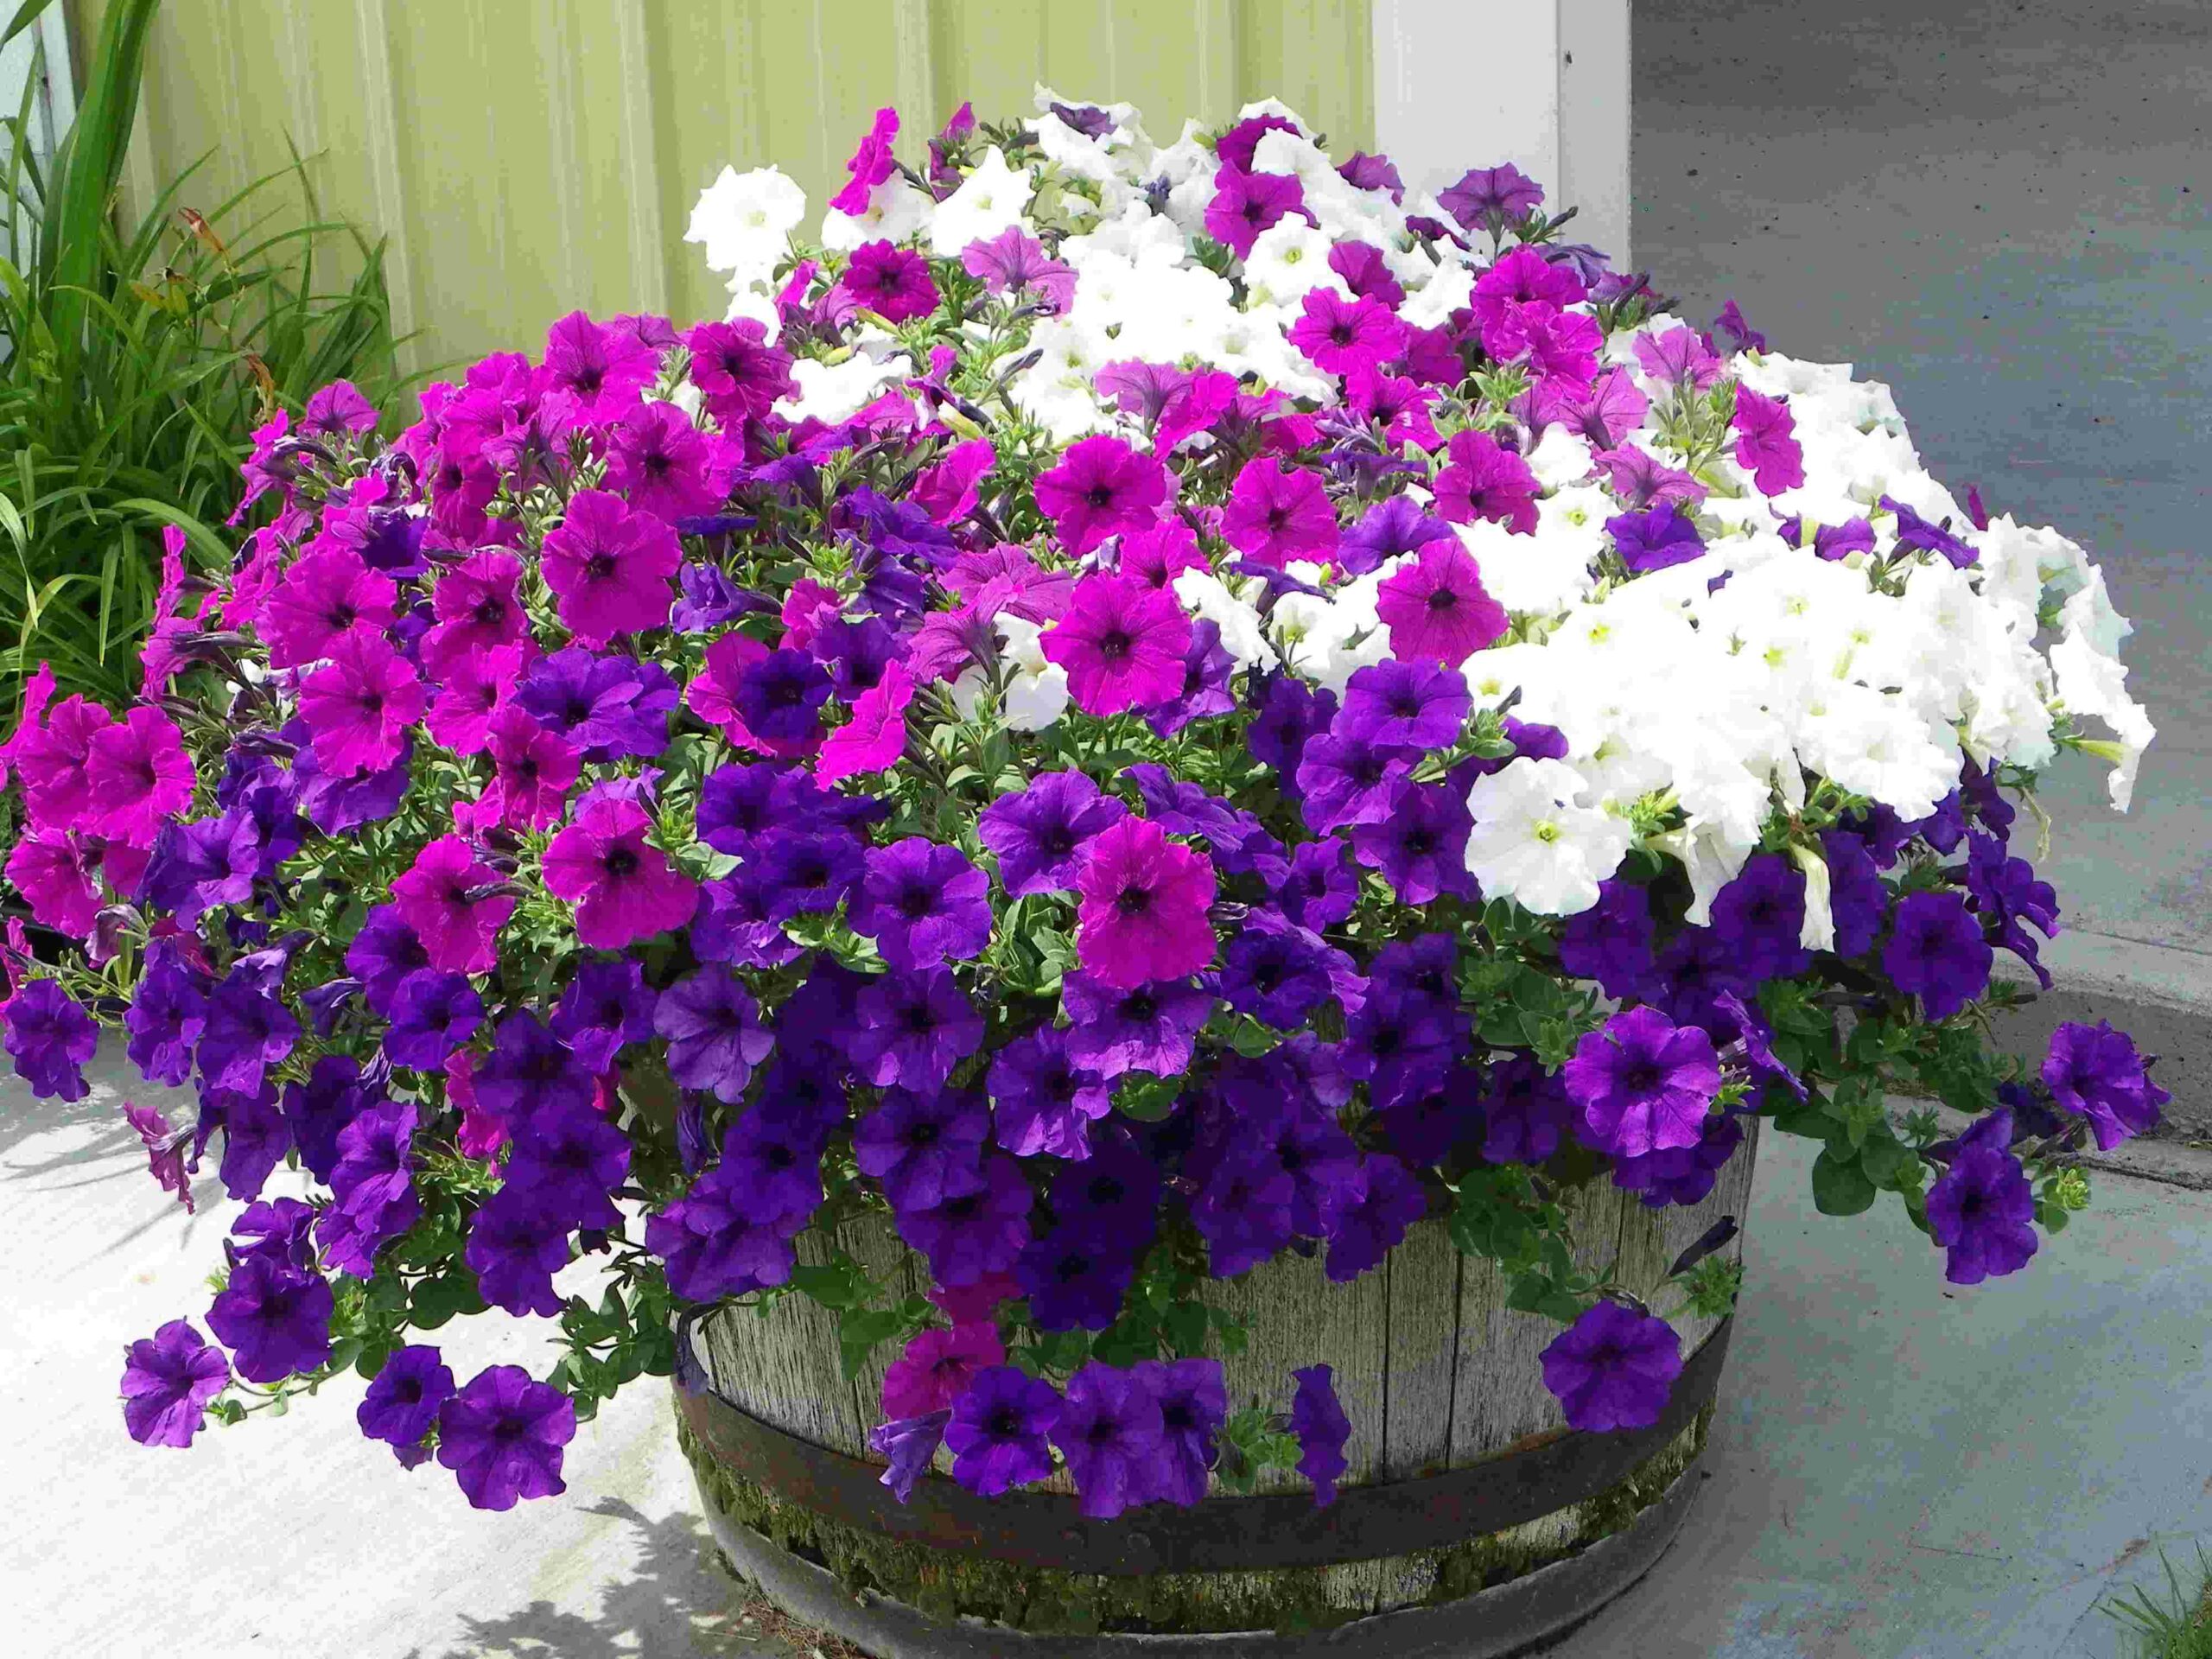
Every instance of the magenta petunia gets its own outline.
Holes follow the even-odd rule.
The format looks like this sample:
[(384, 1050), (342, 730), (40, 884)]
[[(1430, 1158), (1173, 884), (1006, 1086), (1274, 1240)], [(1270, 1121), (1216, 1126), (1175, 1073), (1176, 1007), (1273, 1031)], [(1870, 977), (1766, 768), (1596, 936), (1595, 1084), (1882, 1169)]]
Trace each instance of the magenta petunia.
[(930, 1328), (918, 1332), (909, 1343), (901, 1357), (887, 1367), (881, 1391), (882, 1406), (887, 1417), (905, 1419), (944, 1409), (966, 1391), (977, 1372), (1004, 1362), (1005, 1352), (994, 1324), (972, 1321), (947, 1329)]
[(887, 665), (879, 682), (854, 700), (851, 721), (832, 732), (823, 743), (816, 760), (815, 775), (821, 783), (833, 783), (849, 777), (883, 771), (895, 765), (904, 753), (906, 734), (906, 712), (914, 696), (915, 681), (903, 663), (894, 661)]
[(762, 420), (768, 416), (777, 401), (795, 392), (791, 354), (770, 340), (766, 325), (755, 318), (741, 318), (724, 322), (702, 323), (682, 337), (690, 354), (692, 380), (709, 412), (726, 429), (748, 420)]
[(833, 290), (831, 305), (836, 309), (856, 308), (874, 313), (893, 326), (928, 315), (935, 310), (940, 298), (925, 257), (912, 250), (902, 249), (885, 239), (863, 244), (852, 251), (848, 267)]
[(1222, 521), (1222, 534), (1233, 547), (1254, 562), (1278, 568), (1294, 560), (1323, 561), (1335, 553), (1340, 534), (1335, 512), (1319, 474), (1268, 455), (1247, 461), (1236, 476)]
[(1454, 667), (1503, 635), (1508, 626), (1507, 612), (1484, 589), (1477, 561), (1456, 539), (1427, 543), (1382, 582), (1376, 595), (1377, 614), (1389, 630), (1392, 654), (1402, 659), (1440, 662)]
[(1204, 225), (1206, 233), (1242, 258), (1249, 256), (1258, 235), (1294, 211), (1313, 218), (1305, 207), (1303, 187), (1295, 176), (1251, 173), (1224, 164), (1216, 174), (1216, 191), (1205, 211)]
[(1206, 967), (1215, 957), (1216, 941), (1208, 913), (1217, 887), (1212, 865), (1204, 855), (1169, 839), (1157, 823), (1129, 817), (1109, 826), (1089, 842), (1080, 877), (1078, 956), (1083, 966), (1109, 988), (1126, 988), (1159, 980), (1176, 980)]
[(1304, 296), (1300, 320), (1293, 327), (1287, 338), (1306, 358), (1329, 374), (1347, 375), (1361, 368), (1374, 370), (1402, 355), (1408, 343), (1408, 329), (1387, 305), (1372, 297), (1348, 300), (1332, 288), (1317, 287)]
[(513, 896), (483, 890), (496, 886), (499, 875), (458, 836), (445, 836), (425, 845), (409, 870), (393, 880), (391, 889), (399, 916), (420, 939), (431, 966), (442, 971), (467, 974), (490, 972), (497, 964), (497, 935), (517, 906)]
[(543, 372), (551, 387), (572, 395), (586, 419), (600, 422), (619, 419), (659, 377), (659, 354), (632, 332), (596, 322), (582, 311), (575, 311), (556, 321), (548, 330)]
[(652, 400), (632, 410), (608, 431), (608, 486), (625, 493), (631, 505), (667, 521), (715, 512), (727, 499), (734, 467), (717, 440), (699, 429), (674, 404)]
[(1102, 716), (1165, 702), (1181, 694), (1185, 678), (1185, 658), (1192, 639), (1192, 623), (1172, 594), (1116, 575), (1095, 571), (1077, 582), (1065, 614), (1039, 639), (1046, 658), (1066, 670), (1071, 696), (1084, 712)]
[(556, 823), (564, 813), (568, 792), (579, 777), (582, 762), (580, 749), (559, 734), (547, 728), (520, 707), (512, 704), (493, 715), (487, 726), (486, 747), (495, 765), (495, 785), (499, 822), (509, 829), (542, 830)]
[(337, 639), (359, 628), (379, 632), (397, 617), (397, 587), (390, 577), (369, 567), (355, 552), (341, 547), (328, 547), (297, 558), (262, 602), (257, 628), (267, 642), (272, 667), (302, 666), (329, 656)]
[(124, 719), (102, 728), (92, 740), (85, 769), (90, 799), (87, 825), (99, 835), (137, 847), (150, 847), (162, 823), (190, 805), (195, 777), (193, 761), (174, 722), (158, 709), (143, 705), (131, 709)]
[(894, 108), (879, 108), (870, 126), (849, 164), (849, 178), (828, 205), (837, 211), (855, 217), (866, 211), (874, 188), (891, 176), (896, 165), (891, 147), (899, 130), (899, 119)]
[(523, 562), (515, 553), (501, 548), (482, 548), (442, 572), (431, 593), (432, 613), (435, 620), (423, 642), (423, 662), (434, 678), (451, 674), (456, 662), (501, 646), (522, 645), (529, 639), (529, 622), (518, 593)]
[(1764, 494), (1773, 495), (1802, 486), (1805, 481), (1802, 446), (1795, 435), (1795, 421), (1784, 402), (1740, 385), (1737, 389), (1732, 426), (1738, 437), (1734, 454), (1738, 463), (1752, 472), (1756, 486)]
[(406, 744), (408, 729), (423, 716), (429, 696), (414, 667), (381, 634), (356, 632), (342, 637), (332, 646), (332, 661), (307, 677), (300, 695), (300, 709), (310, 733), (317, 761), (327, 773), (343, 779), (381, 769), (398, 759)]
[(1461, 524), (1484, 518), (1503, 524), (1516, 534), (1534, 534), (1537, 523), (1536, 499), (1540, 486), (1525, 460), (1488, 433), (1469, 430), (1454, 434), (1447, 444), (1447, 463), (1436, 477), (1434, 486), (1437, 512), (1448, 521)]
[(91, 934), (102, 903), (91, 849), (77, 836), (33, 830), (22, 836), (6, 857), (5, 874), (27, 904), (35, 922), (81, 940)]
[(1052, 522), (1067, 553), (1080, 557), (1113, 534), (1142, 530), (1154, 521), (1170, 491), (1167, 470), (1155, 456), (1138, 451), (1120, 438), (1100, 435), (1080, 439), (1065, 451), (1058, 465), (1036, 479), (1035, 491), (1038, 507)]
[(673, 595), (671, 581), (682, 563), (682, 551), (673, 530), (650, 512), (632, 511), (621, 498), (604, 490), (586, 490), (571, 498), (559, 527), (546, 535), (541, 556), (544, 580), (557, 599), (560, 619), (582, 644), (603, 648), (615, 635), (665, 626)]
[(489, 746), (493, 722), (509, 705), (525, 662), (523, 646), (515, 645), (483, 649), (456, 657), (438, 677), (435, 693), (425, 719), (426, 730), (435, 741), (461, 755), (483, 754)]
[(996, 450), (990, 440), (977, 438), (954, 444), (933, 464), (918, 474), (908, 497), (909, 503), (922, 509), (938, 524), (950, 526), (969, 517), (978, 503), (980, 484), (996, 463)]
[(572, 823), (556, 834), (543, 857), (546, 887), (554, 895), (575, 903), (577, 938), (594, 949), (620, 950), (635, 942), (681, 926), (690, 919), (696, 905), (697, 882), (672, 868), (665, 854), (647, 841), (652, 821), (640, 807), (628, 801), (602, 797), (582, 807)]
[(1065, 311), (1072, 302), (1077, 280), (1074, 269), (1048, 256), (1040, 243), (1019, 226), (1012, 226), (995, 238), (970, 242), (961, 254), (963, 266), (970, 275), (982, 279), (990, 293), (1012, 296), (1026, 290), (1035, 296), (1041, 308), (1055, 314)]
[[(26, 692), (26, 714), (10, 745), (11, 760), (23, 789), (27, 813), (34, 827), (63, 834), (82, 827), (92, 805), (86, 764), (95, 734), (112, 723), (113, 717), (106, 708), (74, 694), (44, 711), (41, 679), (35, 677)], [(49, 694), (53, 688), (50, 672), (41, 664), (42, 692)]]

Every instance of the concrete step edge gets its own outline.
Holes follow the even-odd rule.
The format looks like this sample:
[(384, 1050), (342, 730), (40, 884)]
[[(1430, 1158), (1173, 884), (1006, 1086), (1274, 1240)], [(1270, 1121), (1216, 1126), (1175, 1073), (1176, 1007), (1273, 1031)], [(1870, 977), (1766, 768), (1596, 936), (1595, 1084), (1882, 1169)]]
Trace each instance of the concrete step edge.
[[(2153, 1076), (2173, 1096), (2155, 1140), (2161, 1144), (2212, 1142), (2212, 954), (2085, 931), (2068, 931), (2043, 946), (2042, 955), (2055, 985), (2023, 1006), (1997, 1013), (1993, 1019), (1994, 1041), (2002, 1048), (2039, 1061), (2056, 1027), (2063, 1022), (2108, 1020), (2133, 1037), (2141, 1052), (2158, 1057)], [(2033, 973), (2008, 952), (1999, 952), (1998, 974), (2012, 982), (2036, 988)]]

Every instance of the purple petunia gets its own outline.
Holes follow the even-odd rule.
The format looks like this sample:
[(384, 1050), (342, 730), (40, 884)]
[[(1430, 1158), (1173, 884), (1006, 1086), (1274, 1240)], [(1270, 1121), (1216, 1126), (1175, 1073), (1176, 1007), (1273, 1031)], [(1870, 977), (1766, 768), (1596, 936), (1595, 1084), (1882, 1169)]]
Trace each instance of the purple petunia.
[(441, 1071), (454, 1049), (467, 1041), (482, 1022), (484, 1002), (465, 976), (423, 969), (404, 978), (392, 1001), (390, 1027), (384, 1039), (384, 1051), (395, 1065), (423, 1071)]
[(988, 878), (956, 848), (937, 844), (922, 836), (909, 836), (868, 852), (862, 878), (849, 908), (849, 924), (855, 932), (874, 939), (880, 954), (893, 969), (906, 972), (979, 955), (989, 941), (992, 922)]
[(1084, 1515), (1109, 1520), (1146, 1500), (1160, 1482), (1156, 1466), (1163, 1457), (1165, 1432), (1159, 1400), (1136, 1373), (1093, 1361), (1084, 1365), (1069, 1380), (1061, 1409), (1050, 1431), (1052, 1442), (1061, 1450), (1076, 1484)]
[(2069, 1020), (2055, 1031), (2041, 1074), (2059, 1107), (2087, 1118), (2100, 1149), (2108, 1150), (2124, 1141), (2155, 1128), (2171, 1094), (2150, 1078), (2147, 1061), (2139, 1055), (2132, 1038), (2102, 1020), (2094, 1027)]
[(1059, 1395), (1050, 1384), (1010, 1366), (995, 1366), (982, 1371), (953, 1405), (944, 1442), (953, 1456), (953, 1478), (971, 1491), (988, 1497), (1042, 1479), (1052, 1471), (1050, 1441), (1064, 1407)]
[(334, 1304), (331, 1286), (318, 1273), (297, 1268), (265, 1255), (252, 1255), (238, 1263), (211, 1307), (207, 1324), (216, 1338), (232, 1351), (238, 1374), (249, 1382), (270, 1383), (316, 1369), (330, 1356), (330, 1323)]
[(1722, 888), (1711, 905), (1711, 926), (1735, 958), (1739, 974), (1755, 981), (1789, 976), (1804, 970), (1810, 958), (1799, 944), (1805, 917), (1805, 883), (1803, 875), (1787, 858), (1777, 854), (1759, 854), (1748, 860), (1738, 874)]
[(1970, 1285), (2020, 1270), (2036, 1253), (2038, 1243), (2032, 1224), (2036, 1207), (2033, 1188), (2017, 1158), (2009, 1151), (2013, 1122), (2012, 1112), (2001, 1108), (1979, 1119), (1960, 1139), (1948, 1169), (1931, 1185), (1926, 1198), (1926, 1215), (1931, 1237), (1947, 1251), (1946, 1279), (1951, 1283)]
[(981, 1045), (984, 1024), (949, 969), (933, 966), (916, 973), (891, 972), (870, 980), (855, 1001), (855, 1027), (848, 1039), (853, 1065), (866, 1080), (882, 1087), (896, 1084), (922, 1095), (941, 1090), (955, 1066)]
[(1584, 1033), (1561, 1075), (1591, 1144), (1617, 1157), (1635, 1157), (1656, 1150), (1695, 1146), (1721, 1080), (1711, 1038), (1696, 1026), (1675, 1026), (1655, 1008), (1638, 1007), (1614, 1014), (1601, 1030)]
[(1161, 1420), (1160, 1447), (1154, 1465), (1154, 1482), (1147, 1497), (1191, 1508), (1205, 1496), (1210, 1473), (1218, 1457), (1216, 1440), (1228, 1416), (1227, 1393), (1221, 1363), (1212, 1359), (1190, 1358), (1168, 1361), (1146, 1361), (1132, 1368), (1133, 1374), (1158, 1403)]
[(576, 1424), (574, 1402), (557, 1389), (535, 1381), (518, 1365), (495, 1365), (484, 1370), (442, 1404), (438, 1415), (438, 1462), (452, 1471), (473, 1508), (493, 1510), (511, 1510), (518, 1499), (558, 1495), (566, 1490), (561, 1476), (564, 1446), (574, 1438)]
[(754, 1071), (775, 1046), (775, 1034), (760, 1023), (757, 1004), (738, 974), (723, 965), (709, 965), (676, 982), (661, 995), (654, 1011), (654, 1029), (668, 1041), (667, 1063), (670, 1074), (682, 1087), (708, 1091), (728, 1104), (741, 1099)]
[(1456, 670), (1433, 664), (1395, 660), (1361, 668), (1351, 676), (1340, 710), (1330, 726), (1332, 735), (1356, 737), (1376, 747), (1416, 749), (1450, 748), (1458, 740), (1473, 701), (1464, 676)]
[(1544, 1350), (1541, 1357), (1545, 1386), (1559, 1400), (1569, 1427), (1591, 1432), (1648, 1427), (1658, 1421), (1682, 1367), (1679, 1337), (1667, 1321), (1615, 1301), (1601, 1300), (1591, 1306)]
[(99, 1044), (98, 1028), (92, 1020), (53, 979), (37, 979), (22, 987), (4, 1005), (5, 1046), (18, 1075), (28, 1083), (35, 1097), (81, 1100), (90, 1092), (81, 1069), (95, 1057)]
[(912, 1417), (893, 1419), (876, 1426), (869, 1433), (868, 1448), (885, 1459), (887, 1465), (880, 1480), (902, 1504), (910, 1501), (913, 1488), (928, 1468), (942, 1444), (952, 1414), (949, 1408)]
[(1402, 1242), (1414, 1224), (1426, 1217), (1429, 1201), (1421, 1181), (1397, 1160), (1384, 1154), (1372, 1154), (1361, 1162), (1356, 1187), (1334, 1207), (1330, 1221), (1325, 1274), (1332, 1282), (1351, 1282), (1376, 1267)]
[(1072, 890), (1078, 882), (1085, 848), (1095, 836), (1126, 817), (1128, 810), (1119, 799), (1103, 793), (1090, 778), (1077, 771), (1041, 773), (1021, 789), (1000, 797), (981, 812), (977, 831), (982, 844), (997, 856), (1001, 883), (1011, 898)]
[(357, 1410), (357, 1423), (365, 1437), (391, 1445), (404, 1465), (421, 1461), (422, 1443), (438, 1421), (443, 1405), (455, 1392), (454, 1376), (435, 1346), (405, 1344), (393, 1350), (371, 1382)]
[(1596, 981), (1606, 995), (1624, 1000), (1637, 996), (1653, 972), (1654, 925), (1644, 887), (1615, 878), (1600, 883), (1599, 903), (1567, 918), (1560, 944), (1560, 965), (1575, 976)]
[(471, 1222), (462, 1261), (477, 1276), (478, 1288), (486, 1302), (516, 1316), (556, 1314), (563, 1302), (550, 1281), (569, 1262), (569, 1231), (558, 1220), (538, 1209), (526, 1189), (502, 1189), (478, 1208)]
[(1018, 1157), (1046, 1155), (1078, 1160), (1090, 1155), (1090, 1125), (1107, 1116), (1112, 1107), (1112, 1084), (1102, 1072), (1079, 1063), (1073, 1052), (1073, 1031), (1046, 1025), (1029, 1031), (995, 1051), (988, 1071), (988, 1089), (994, 1108), (998, 1144)]
[(1336, 1501), (1338, 1481), (1350, 1467), (1344, 1453), (1352, 1429), (1335, 1390), (1332, 1366), (1321, 1364), (1294, 1371), (1295, 1391), (1289, 1417), (1290, 1429), (1301, 1448), (1298, 1468), (1314, 1485), (1316, 1508), (1325, 1507)]
[(658, 994), (645, 983), (641, 969), (633, 960), (592, 960), (581, 963), (562, 995), (550, 1022), (551, 1035), (569, 1048), (584, 1070), (599, 1074), (612, 1066), (624, 1048), (652, 1039)]
[(1882, 965), (1898, 991), (1919, 997), (1926, 1017), (1932, 1020), (1950, 1017), (1986, 990), (1993, 959), (1980, 924), (1959, 893), (1946, 890), (1909, 893), (1896, 906), (1890, 938), (1882, 951)]
[(1462, 791), (1446, 785), (1401, 783), (1392, 797), (1389, 811), (1382, 822), (1357, 824), (1351, 830), (1352, 849), (1360, 865), (1380, 870), (1402, 904), (1425, 906), (1445, 893), (1471, 899), (1477, 890), (1465, 855), (1474, 823)]
[(1062, 1000), (1072, 1023), (1068, 1039), (1071, 1057), (1109, 1079), (1130, 1071), (1145, 1071), (1161, 1076), (1178, 1076), (1191, 1065), (1197, 1035), (1219, 1000), (1214, 994), (1186, 980), (1154, 980), (1128, 988), (1109, 985), (1095, 976), (1077, 970), (1064, 977)]
[(1028, 1241), (1033, 1196), (1027, 1180), (1012, 1158), (987, 1154), (979, 1166), (982, 1179), (976, 1188), (944, 1196), (935, 1205), (896, 1210), (893, 1216), (899, 1236), (925, 1256), (938, 1284), (957, 1288), (1012, 1269)]
[(628, 1137), (601, 1114), (587, 1106), (560, 1104), (531, 1114), (512, 1125), (504, 1191), (524, 1196), (537, 1214), (564, 1230), (613, 1230), (620, 1221), (611, 1196), (630, 1172), (631, 1149)]
[(990, 1131), (990, 1116), (980, 1098), (963, 1091), (947, 1090), (925, 1095), (893, 1088), (877, 1109), (861, 1119), (853, 1134), (855, 1159), (861, 1171), (877, 1179), (895, 1209), (929, 1209), (941, 1204), (946, 1197), (980, 1191), (986, 1184), (981, 1167), (982, 1150)]
[(231, 1368), (219, 1351), (205, 1341), (188, 1321), (177, 1319), (161, 1326), (153, 1338), (138, 1339), (127, 1346), (120, 1390), (124, 1397), (125, 1426), (132, 1439), (141, 1445), (188, 1447), (200, 1426), (205, 1408), (229, 1384)]

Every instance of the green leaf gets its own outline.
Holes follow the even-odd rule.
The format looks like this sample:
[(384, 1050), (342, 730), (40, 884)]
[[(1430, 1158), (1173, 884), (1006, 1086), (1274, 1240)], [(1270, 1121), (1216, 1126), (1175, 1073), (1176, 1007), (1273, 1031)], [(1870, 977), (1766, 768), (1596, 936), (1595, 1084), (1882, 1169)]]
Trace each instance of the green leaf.
[(1161, 1328), (1178, 1357), (1195, 1357), (1204, 1355), (1210, 1321), (1205, 1306), (1194, 1301), (1184, 1301), (1171, 1305), (1161, 1316)]
[(841, 1374), (848, 1382), (855, 1380), (867, 1365), (873, 1352), (880, 1344), (899, 1334), (905, 1323), (895, 1310), (848, 1309), (839, 1316), (838, 1336)]
[(410, 1300), (410, 1322), (423, 1329), (436, 1329), (457, 1315), (482, 1313), (486, 1306), (480, 1294), (474, 1273), (458, 1262), (451, 1264), (442, 1274), (417, 1282)]
[(855, 1262), (846, 1260), (828, 1264), (797, 1266), (792, 1271), (790, 1281), (795, 1288), (822, 1306), (833, 1310), (849, 1310), (865, 1301), (874, 1287)]
[(3, 30), (0, 30), (0, 45), (3, 45), (30, 27), (39, 16), (54, 3), (54, 0), (24, 0)]
[(1916, 1154), (1885, 1132), (1869, 1139), (1859, 1153), (1858, 1163), (1866, 1178), (1878, 1187), (1889, 1187), (1898, 1183), (1909, 1171), (1916, 1171), (1920, 1162)]
[(1823, 1150), (1815, 1161), (1811, 1174), (1811, 1185), (1816, 1208), (1821, 1214), (1841, 1217), (1861, 1213), (1872, 1205), (1878, 1193), (1875, 1185), (1855, 1162), (1839, 1161), (1832, 1148)]

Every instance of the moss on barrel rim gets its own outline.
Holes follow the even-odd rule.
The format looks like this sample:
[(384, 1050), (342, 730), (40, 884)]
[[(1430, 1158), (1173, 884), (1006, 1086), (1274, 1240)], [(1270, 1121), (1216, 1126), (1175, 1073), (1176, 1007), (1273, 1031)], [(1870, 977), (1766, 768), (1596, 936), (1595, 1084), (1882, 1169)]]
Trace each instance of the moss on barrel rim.
[(1336, 1568), (1295, 1568), (1119, 1578), (1024, 1567), (894, 1540), (831, 1520), (722, 1467), (678, 1415), (677, 1434), (704, 1498), (731, 1523), (747, 1528), (787, 1553), (825, 1569), (849, 1591), (874, 1592), (947, 1622), (969, 1617), (1035, 1635), (1313, 1630), (1399, 1608), (1449, 1604), (1564, 1559), (1619, 1532), (1662, 1497), (1703, 1448), (1713, 1408), (1708, 1405), (1678, 1437), (1617, 1486), (1536, 1522), (1382, 1562), (1384, 1582), (1399, 1587), (1376, 1605), (1347, 1605), (1326, 1593)]

